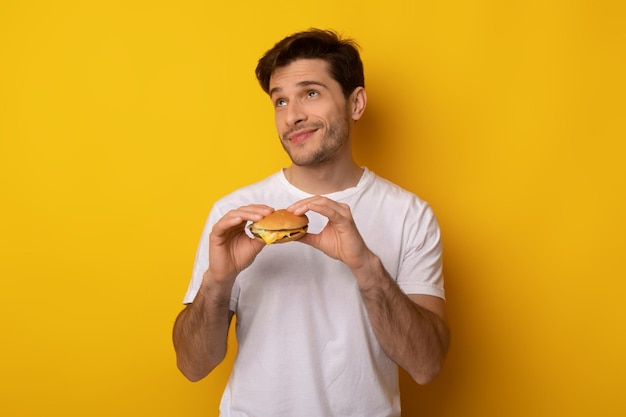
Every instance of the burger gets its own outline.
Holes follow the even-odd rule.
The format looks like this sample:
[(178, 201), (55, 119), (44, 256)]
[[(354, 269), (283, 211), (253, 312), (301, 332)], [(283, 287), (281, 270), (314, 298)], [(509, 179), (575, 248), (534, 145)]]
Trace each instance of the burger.
[(258, 221), (250, 224), (249, 231), (255, 239), (262, 241), (267, 245), (275, 243), (282, 243), (296, 240), (302, 237), (307, 231), (309, 220), (306, 215), (296, 215), (284, 209), (280, 209), (275, 211), (269, 215)]

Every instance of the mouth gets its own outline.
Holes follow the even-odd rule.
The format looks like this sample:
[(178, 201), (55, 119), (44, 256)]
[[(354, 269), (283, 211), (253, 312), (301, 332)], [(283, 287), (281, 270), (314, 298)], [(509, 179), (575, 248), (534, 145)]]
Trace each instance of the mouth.
[(286, 141), (296, 145), (305, 141), (314, 134), (317, 130), (317, 128), (303, 128), (305, 129), (300, 129), (296, 131), (285, 134)]

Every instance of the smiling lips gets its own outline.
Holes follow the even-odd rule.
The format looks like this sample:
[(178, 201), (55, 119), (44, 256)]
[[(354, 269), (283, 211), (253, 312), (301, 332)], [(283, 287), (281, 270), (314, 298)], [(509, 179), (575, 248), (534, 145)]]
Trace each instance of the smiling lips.
[(291, 143), (296, 144), (303, 142), (311, 136), (319, 128), (315, 127), (311, 127), (307, 128), (301, 128), (295, 131), (287, 133), (285, 136), (286, 140)]

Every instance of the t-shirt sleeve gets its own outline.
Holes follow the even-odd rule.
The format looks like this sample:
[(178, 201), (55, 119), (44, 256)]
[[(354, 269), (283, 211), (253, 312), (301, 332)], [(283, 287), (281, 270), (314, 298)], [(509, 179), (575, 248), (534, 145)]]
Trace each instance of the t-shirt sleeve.
[(205, 222), (197, 248), (193, 266), (191, 279), (183, 301), (184, 304), (192, 303), (199, 290), (204, 274), (207, 270), (209, 265), (209, 236), (212, 230), (213, 226), (225, 213), (215, 205), (211, 210)]
[(400, 267), (397, 282), (402, 291), (407, 294), (423, 294), (435, 296), (445, 299), (442, 260), (442, 248), (440, 228), (434, 212), (427, 204), (420, 212), (414, 225), (407, 230), (410, 236)]
[(186, 293), (183, 300), (184, 305), (192, 303), (199, 290), (202, 280), (204, 272), (208, 269), (209, 260), (208, 259), (208, 243), (209, 235), (211, 231), (213, 223), (212, 220), (212, 214), (210, 214), (205, 223), (197, 248), (193, 266), (191, 279)]
[[(224, 214), (223, 212), (214, 207), (209, 214), (202, 231), (201, 237), (197, 248), (192, 273), (191, 279), (189, 283), (187, 291), (183, 299), (183, 304), (189, 304), (193, 302), (198, 292), (203, 279), (203, 275), (207, 270), (209, 266), (209, 236), (212, 230), (213, 226)], [(239, 290), (238, 282), (236, 281), (232, 291), (230, 303), (230, 310), (235, 311), (237, 306)]]

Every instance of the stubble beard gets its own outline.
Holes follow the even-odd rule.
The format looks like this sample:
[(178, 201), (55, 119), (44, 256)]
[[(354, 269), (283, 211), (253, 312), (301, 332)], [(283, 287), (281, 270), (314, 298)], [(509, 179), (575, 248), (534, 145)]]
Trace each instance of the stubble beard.
[[(349, 131), (349, 121), (346, 116), (343, 121), (336, 121), (329, 126), (318, 147), (312, 150), (300, 152), (301, 148), (310, 144), (306, 143), (301, 146), (297, 145), (291, 145), (286, 138), (291, 132), (285, 133), (281, 139), (281, 143), (294, 165), (306, 167), (326, 164), (333, 159), (338, 152), (345, 146), (348, 141)], [(323, 128), (323, 124), (319, 123), (306, 125), (306, 128), (311, 128), (319, 129)]]

